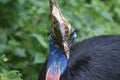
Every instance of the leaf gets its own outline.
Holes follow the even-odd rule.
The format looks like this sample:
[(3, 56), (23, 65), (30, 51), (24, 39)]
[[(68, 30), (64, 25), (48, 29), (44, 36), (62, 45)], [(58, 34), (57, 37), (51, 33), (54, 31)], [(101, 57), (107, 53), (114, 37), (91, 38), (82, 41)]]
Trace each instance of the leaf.
[(47, 44), (44, 39), (43, 36), (39, 35), (34, 33), (34, 34), (31, 35), (36, 38), (41, 45), (45, 48), (47, 48)]
[(26, 57), (25, 50), (25, 49), (17, 47), (16, 49), (15, 47), (14, 54), (20, 57)]
[(112, 22), (113, 22), (112, 16), (107, 12), (106, 11), (102, 11), (101, 14), (103, 17)]
[(40, 54), (36, 54), (34, 60), (34, 62), (35, 64), (40, 63), (44, 63), (46, 59), (46, 58), (43, 54), (39, 53)]
[(9, 80), (9, 78), (7, 77), (8, 76), (2, 73), (0, 73), (0, 80)]
[(0, 73), (0, 80), (23, 80), (19, 77), (21, 77), (20, 73), (18, 72), (20, 71), (12, 70), (10, 71), (9, 71), (5, 73)]
[(9, 2), (11, 0), (0, 0), (0, 3), (5, 4)]

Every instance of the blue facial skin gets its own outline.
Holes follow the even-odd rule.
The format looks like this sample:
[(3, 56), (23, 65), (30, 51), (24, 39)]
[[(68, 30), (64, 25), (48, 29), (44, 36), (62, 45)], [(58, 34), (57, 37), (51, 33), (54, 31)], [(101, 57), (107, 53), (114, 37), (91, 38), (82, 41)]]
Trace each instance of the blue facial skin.
[[(60, 72), (60, 75), (62, 75), (65, 70), (66, 69), (68, 60), (67, 59), (64, 52), (58, 48), (56, 48), (54, 43), (53, 42), (51, 37), (49, 37), (50, 39), (50, 46), (49, 44), (50, 49), (47, 61), (47, 72), (50, 67), (51, 69), (51, 74), (53, 77), (58, 70), (59, 68)], [(77, 36), (75, 31), (74, 33), (71, 37), (70, 39), (71, 45), (73, 43)]]
[(50, 40), (50, 52), (48, 56), (47, 63), (47, 72), (50, 67), (53, 68), (51, 70), (51, 74), (53, 75), (58, 71), (56, 70), (60, 69), (60, 75), (65, 71), (67, 64), (67, 59), (63, 52), (61, 52), (63, 51), (55, 47), (54, 42), (53, 44), (52, 40)]

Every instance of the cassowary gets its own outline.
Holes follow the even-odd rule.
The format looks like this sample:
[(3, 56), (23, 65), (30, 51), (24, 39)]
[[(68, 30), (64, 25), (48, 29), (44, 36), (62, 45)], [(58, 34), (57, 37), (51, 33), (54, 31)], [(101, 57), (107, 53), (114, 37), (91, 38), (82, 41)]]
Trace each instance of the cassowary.
[(53, 22), (49, 35), (50, 49), (48, 57), (44, 66), (39, 76), (39, 79), (37, 80), (120, 80), (120, 36), (116, 36), (112, 35), (108, 36), (101, 36), (95, 37), (73, 44), (76, 37), (77, 37), (75, 29), (71, 26), (67, 20), (63, 17), (61, 12), (58, 6), (55, 1), (56, 0), (50, 0), (50, 4), (52, 19)]

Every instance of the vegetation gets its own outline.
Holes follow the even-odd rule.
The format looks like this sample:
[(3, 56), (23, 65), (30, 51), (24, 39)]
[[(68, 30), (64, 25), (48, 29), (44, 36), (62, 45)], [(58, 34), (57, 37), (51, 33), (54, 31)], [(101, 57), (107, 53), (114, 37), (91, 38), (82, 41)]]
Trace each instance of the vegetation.
[[(47, 33), (51, 25), (51, 18), (49, 12), (49, 0), (0, 0), (0, 80), (37, 80), (38, 75), (45, 60), (48, 54), (49, 48), (48, 49), (49, 41), (48, 43)], [(64, 15), (69, 21), (78, 31), (78, 37), (77, 41), (79, 41), (85, 39), (89, 37), (106, 34), (106, 35), (111, 34), (120, 34), (120, 0), (57, 0), (58, 3), (61, 8), (62, 12)]]

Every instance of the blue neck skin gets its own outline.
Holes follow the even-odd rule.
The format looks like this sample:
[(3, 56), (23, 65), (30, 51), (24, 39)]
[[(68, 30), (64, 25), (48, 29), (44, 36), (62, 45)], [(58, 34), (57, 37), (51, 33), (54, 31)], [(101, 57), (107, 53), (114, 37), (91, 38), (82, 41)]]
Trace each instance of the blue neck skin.
[(50, 40), (50, 50), (47, 61), (47, 72), (49, 68), (52, 67), (51, 74), (53, 75), (57, 72), (58, 68), (60, 71), (60, 75), (62, 75), (66, 68), (67, 64), (67, 59), (65, 55), (62, 51), (62, 50), (59, 49), (55, 47), (54, 42), (53, 44), (52, 40)]

